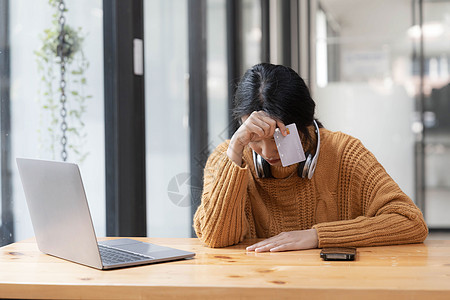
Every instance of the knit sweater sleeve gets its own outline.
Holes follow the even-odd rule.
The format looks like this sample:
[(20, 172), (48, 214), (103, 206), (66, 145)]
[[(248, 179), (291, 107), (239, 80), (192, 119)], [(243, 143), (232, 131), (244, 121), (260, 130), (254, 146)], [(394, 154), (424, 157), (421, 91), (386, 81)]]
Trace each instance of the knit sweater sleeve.
[(319, 247), (348, 246), (370, 246), (400, 244), (423, 242), (427, 236), (428, 229), (421, 212), (412, 201), (398, 186), (372, 154), (362, 144), (359, 140), (353, 139), (345, 147), (341, 162), (338, 189), (338, 205), (340, 209), (340, 221), (320, 223), (312, 227), (317, 230), (319, 241)]
[(204, 170), (204, 182), (201, 203), (196, 212), (194, 218), (194, 228), (199, 239), (210, 247), (224, 247), (239, 243), (243, 240), (248, 230), (248, 223), (245, 213), (245, 206), (247, 194), (248, 178), (248, 169), (243, 161), (242, 167), (235, 164), (226, 154), (228, 146), (228, 141), (217, 147), (213, 153), (209, 157)]

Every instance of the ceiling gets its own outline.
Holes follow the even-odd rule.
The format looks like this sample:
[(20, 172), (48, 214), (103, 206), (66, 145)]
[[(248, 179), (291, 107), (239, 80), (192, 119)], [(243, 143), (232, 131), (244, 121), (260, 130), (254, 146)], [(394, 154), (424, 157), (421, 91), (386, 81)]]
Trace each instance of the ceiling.
[[(413, 23), (412, 13), (412, 0), (319, 0), (321, 6), (322, 6), (329, 18), (333, 19), (340, 30), (340, 34), (339, 43), (362, 44), (370, 45), (371, 42), (380, 45), (388, 45), (394, 51), (404, 51), (407, 49), (411, 49), (412, 41), (408, 34), (408, 29), (412, 27)], [(441, 52), (450, 53), (450, 0), (446, 1), (441, 0), (439, 1), (425, 1), (423, 15), (425, 24), (432, 22), (439, 22), (443, 27), (444, 31), (439, 37), (425, 40), (427, 51), (434, 52)]]

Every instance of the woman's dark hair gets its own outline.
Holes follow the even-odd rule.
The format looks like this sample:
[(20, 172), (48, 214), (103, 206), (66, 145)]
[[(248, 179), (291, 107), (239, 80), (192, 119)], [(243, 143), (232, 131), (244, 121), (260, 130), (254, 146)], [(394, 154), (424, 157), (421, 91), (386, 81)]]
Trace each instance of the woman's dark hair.
[[(309, 90), (304, 81), (295, 71), (288, 67), (280, 65), (275, 65), (267, 63), (262, 63), (254, 66), (246, 71), (239, 83), (235, 94), (233, 115), (240, 123), (242, 117), (250, 115), (254, 111), (264, 111), (272, 117), (281, 121), (287, 125), (292, 123), (296, 124), (297, 128), (304, 136), (309, 143), (312, 140), (306, 126), (313, 125), (315, 107), (315, 103), (310, 95)], [(322, 127), (319, 121), (318, 123), (319, 127)]]

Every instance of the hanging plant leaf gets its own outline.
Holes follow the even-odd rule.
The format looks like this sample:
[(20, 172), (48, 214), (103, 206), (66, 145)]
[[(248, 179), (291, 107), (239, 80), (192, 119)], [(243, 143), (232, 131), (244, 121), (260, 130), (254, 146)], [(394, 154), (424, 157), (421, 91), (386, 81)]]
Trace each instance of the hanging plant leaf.
[[(56, 10), (52, 15), (50, 28), (45, 29), (40, 37), (42, 43), (40, 47), (34, 51), (38, 71), (41, 75), (41, 85), (38, 92), (41, 104), (40, 116), (42, 125), (47, 127), (38, 128), (40, 148), (50, 151), (54, 159), (59, 146), (65, 148), (66, 153), (61, 155), (63, 159), (67, 158), (67, 150), (71, 150), (80, 163), (87, 157), (88, 153), (82, 149), (86, 142), (87, 133), (83, 119), (86, 112), (86, 99), (91, 99), (92, 95), (85, 95), (83, 86), (88, 83), (84, 75), (89, 65), (83, 51), (84, 36), (81, 26), (75, 29), (66, 23), (60, 24), (61, 8), (65, 18), (68, 11), (64, 4), (60, 8), (60, 0), (48, 0), (49, 5)], [(60, 95), (64, 92), (66, 98), (63, 102)], [(65, 80), (66, 84), (61, 88), (61, 80)], [(64, 62), (64, 73), (59, 65)], [(65, 142), (61, 143), (62, 137)], [(67, 18), (62, 19), (67, 22)], [(70, 91), (66, 88), (70, 87)]]

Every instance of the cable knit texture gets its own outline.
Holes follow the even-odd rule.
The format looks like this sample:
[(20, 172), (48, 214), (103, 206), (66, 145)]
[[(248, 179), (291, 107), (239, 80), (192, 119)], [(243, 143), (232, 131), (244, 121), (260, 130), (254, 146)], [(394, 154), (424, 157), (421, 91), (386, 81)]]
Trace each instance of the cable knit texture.
[(321, 135), (321, 149), (315, 174), (311, 180), (301, 178), (297, 176), (297, 164), (286, 167), (271, 167), (273, 178), (260, 179), (256, 177), (251, 150), (248, 146), (244, 151), (242, 167), (232, 162), (226, 154), (229, 140), (218, 146), (209, 158), (204, 171), (204, 186), (201, 203), (194, 217), (194, 228), (200, 240), (210, 247), (224, 247), (239, 243), (245, 238), (267, 238), (286, 231), (301, 230), (313, 228), (317, 230), (320, 247), (345, 246), (367, 246), (401, 244), (423, 242), (429, 232), (421, 212), (406, 194), (405, 195), (372, 154), (359, 140), (340, 132), (332, 132), (323, 128), (319, 130)]

